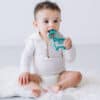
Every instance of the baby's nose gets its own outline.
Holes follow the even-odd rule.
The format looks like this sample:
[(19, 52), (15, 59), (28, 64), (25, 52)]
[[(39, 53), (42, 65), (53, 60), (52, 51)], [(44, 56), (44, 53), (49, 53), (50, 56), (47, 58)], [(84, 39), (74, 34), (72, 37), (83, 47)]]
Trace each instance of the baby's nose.
[(53, 29), (55, 28), (53, 23), (50, 23), (48, 27), (48, 30)]

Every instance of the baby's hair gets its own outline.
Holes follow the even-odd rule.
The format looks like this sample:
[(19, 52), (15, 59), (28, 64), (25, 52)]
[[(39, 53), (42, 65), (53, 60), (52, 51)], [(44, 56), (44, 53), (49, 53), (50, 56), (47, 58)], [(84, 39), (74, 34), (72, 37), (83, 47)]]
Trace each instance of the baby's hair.
[(43, 1), (45, 2), (41, 2), (37, 4), (34, 10), (34, 17), (36, 20), (36, 15), (38, 11), (45, 9), (56, 10), (59, 12), (61, 12), (61, 10), (57, 4), (53, 2), (47, 1)]

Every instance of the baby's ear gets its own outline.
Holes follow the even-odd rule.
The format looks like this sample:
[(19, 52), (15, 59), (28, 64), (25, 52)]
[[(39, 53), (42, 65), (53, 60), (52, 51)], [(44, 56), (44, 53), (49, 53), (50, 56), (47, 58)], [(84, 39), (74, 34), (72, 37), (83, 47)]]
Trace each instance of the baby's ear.
[(33, 27), (37, 27), (37, 22), (35, 21), (33, 21)]

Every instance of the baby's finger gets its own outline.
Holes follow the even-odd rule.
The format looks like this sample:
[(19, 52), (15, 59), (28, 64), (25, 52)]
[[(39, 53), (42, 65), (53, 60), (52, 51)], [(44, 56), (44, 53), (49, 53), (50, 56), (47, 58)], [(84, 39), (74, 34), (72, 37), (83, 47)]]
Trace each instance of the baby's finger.
[(26, 84), (30, 83), (29, 82), (29, 76), (27, 74), (25, 81), (26, 79)]
[(70, 45), (71, 44), (71, 40), (69, 39), (68, 38), (67, 44)]
[(22, 85), (23, 85), (23, 77), (19, 77), (19, 84)]
[(29, 76), (27, 74), (25, 77), (24, 75), (23, 81), (23, 85), (25, 85), (29, 83)]
[(25, 85), (26, 81), (24, 76), (21, 81), (22, 85)]

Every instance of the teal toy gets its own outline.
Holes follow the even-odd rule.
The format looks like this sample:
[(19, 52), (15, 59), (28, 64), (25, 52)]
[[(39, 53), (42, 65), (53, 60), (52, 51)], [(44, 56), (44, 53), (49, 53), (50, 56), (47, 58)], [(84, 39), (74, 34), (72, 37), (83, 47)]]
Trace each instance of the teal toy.
[(60, 35), (56, 30), (52, 29), (48, 31), (48, 38), (50, 39), (51, 43), (51, 44), (57, 52), (59, 49), (64, 50), (66, 49), (64, 45), (64, 40), (66, 39), (60, 36)]

